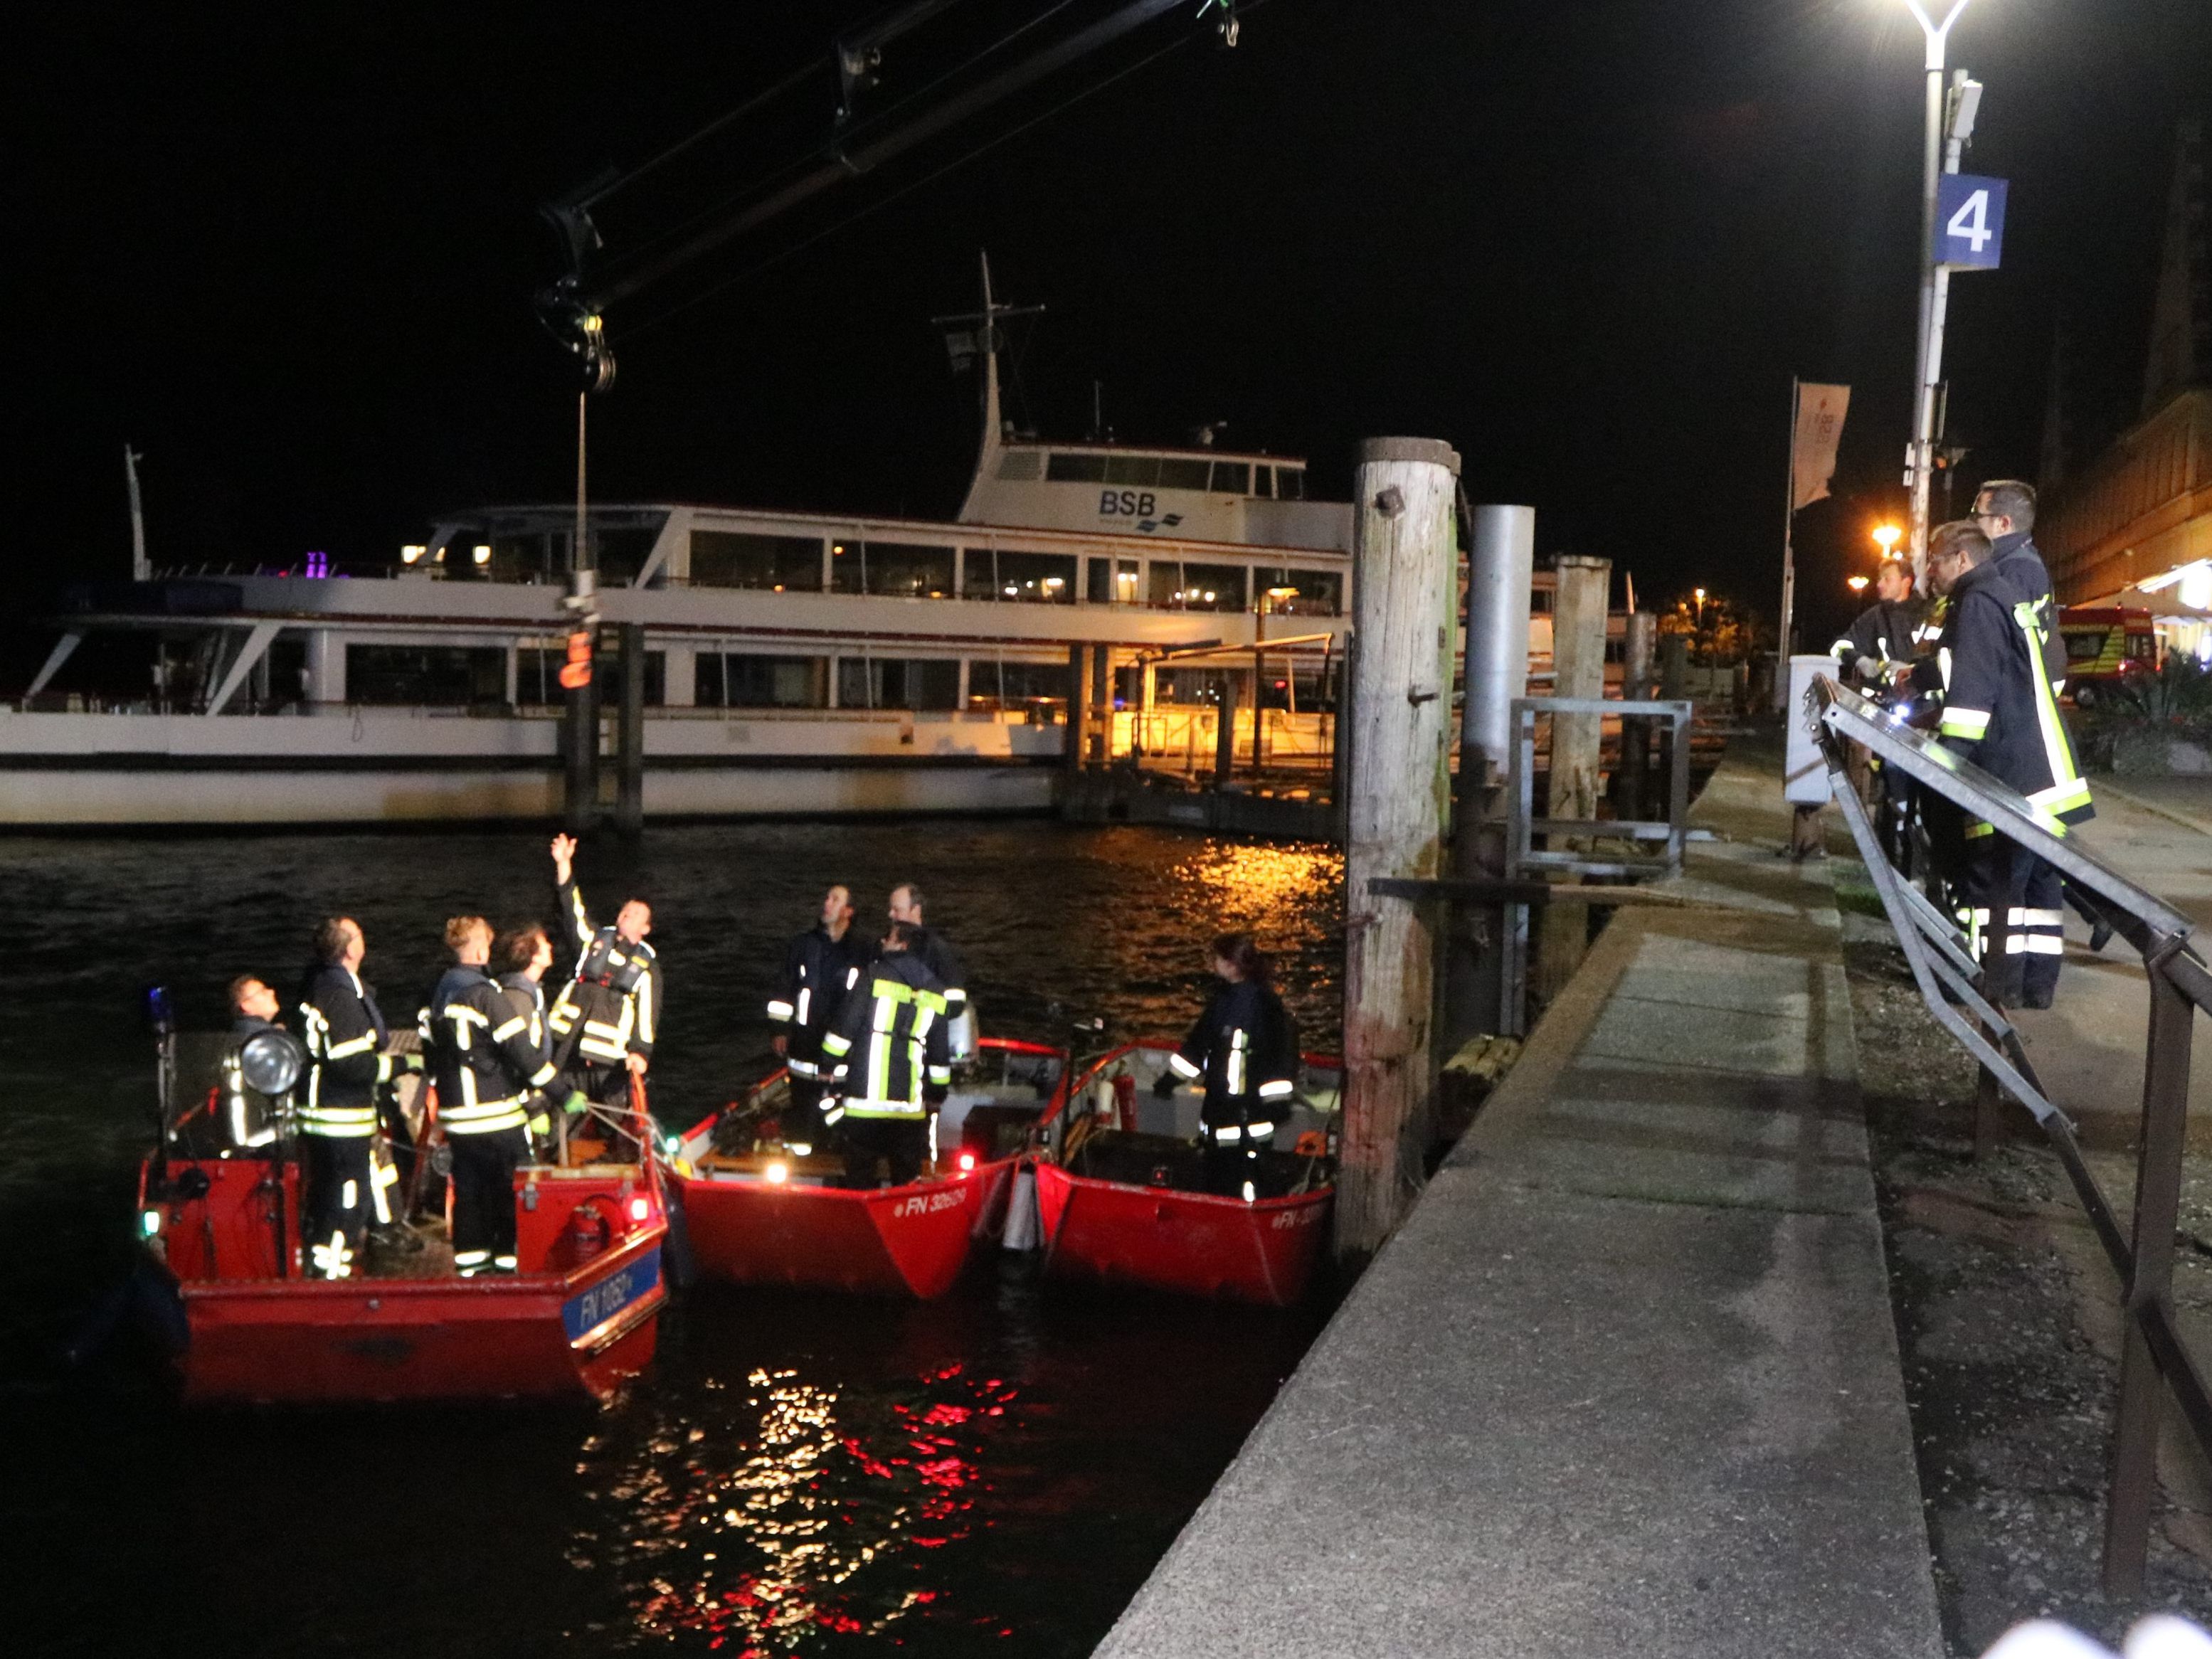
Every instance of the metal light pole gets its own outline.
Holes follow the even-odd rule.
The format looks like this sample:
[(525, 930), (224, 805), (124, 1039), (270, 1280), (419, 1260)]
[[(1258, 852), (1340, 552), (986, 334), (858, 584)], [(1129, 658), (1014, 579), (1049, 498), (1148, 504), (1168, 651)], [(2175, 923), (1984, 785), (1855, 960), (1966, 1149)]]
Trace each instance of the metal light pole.
[(569, 834), (580, 835), (589, 828), (597, 807), (599, 721), (594, 656), (599, 622), (595, 558), (588, 525), (586, 454), (587, 415), (589, 396), (611, 387), (617, 369), (599, 314), (579, 310), (568, 338), (581, 362), (584, 378), (578, 392), (575, 513), (570, 551), (568, 590), (562, 606), (568, 613), (567, 659), (558, 676), (564, 692), (564, 820)]
[[(1944, 319), (1950, 273), (1936, 260), (1936, 221), (1939, 173), (1944, 170), (1944, 143), (1948, 118), (1944, 82), (1948, 36), (1969, 0), (1950, 0), (1947, 13), (1938, 23), (1923, 0), (1904, 0), (1925, 33), (1926, 114), (1923, 148), (1923, 191), (1921, 240), (1920, 325), (1916, 384), (1914, 436), (1908, 450), (1905, 481), (1911, 490), (1910, 546), (1917, 580), (1924, 586), (1930, 485)], [(1955, 143), (1948, 170), (1956, 170)]]

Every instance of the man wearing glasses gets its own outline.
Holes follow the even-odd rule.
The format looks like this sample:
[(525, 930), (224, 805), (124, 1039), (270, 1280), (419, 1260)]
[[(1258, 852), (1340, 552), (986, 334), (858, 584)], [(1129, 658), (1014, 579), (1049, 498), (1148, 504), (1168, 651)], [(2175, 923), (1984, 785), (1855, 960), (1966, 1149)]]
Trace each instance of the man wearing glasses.
[(1992, 545), (1994, 562), (2021, 597), (2036, 601), (2044, 644), (2042, 660), (2055, 697), (2063, 692), (2068, 665), (2063, 641), (2057, 624), (2052, 586), (2045, 562), (2031, 538), (2036, 515), (2037, 493), (2033, 485), (2020, 480), (2004, 479), (1986, 482), (1976, 495), (1972, 520)]
[[(1929, 537), (1929, 565), (1932, 587), (1948, 602), (1936, 659), (1915, 672), (1915, 684), (1944, 695), (1938, 742), (2025, 796), (2040, 820), (2057, 833), (2094, 813), (2045, 665), (2043, 615), (2050, 605), (2013, 585), (1991, 540), (1975, 522), (1958, 521), (1942, 526)], [(2006, 962), (1987, 974), (1997, 1000), (2033, 1008), (2051, 1006), (2063, 957), (2063, 883), (2057, 870), (2010, 842), (1985, 822), (1968, 817), (1957, 826), (1958, 842), (1944, 860), (1954, 867), (1960, 919), (1976, 959), (1983, 958), (1999, 906), (2002, 907), (2007, 929)]]

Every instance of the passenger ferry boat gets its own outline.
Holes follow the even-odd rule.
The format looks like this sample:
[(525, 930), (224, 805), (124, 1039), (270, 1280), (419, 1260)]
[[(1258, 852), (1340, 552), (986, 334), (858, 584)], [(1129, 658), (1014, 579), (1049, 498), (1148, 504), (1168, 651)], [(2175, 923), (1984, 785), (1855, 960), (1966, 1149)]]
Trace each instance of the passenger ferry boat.
[(937, 1115), (934, 1166), (918, 1182), (880, 1188), (846, 1189), (842, 1157), (815, 1148), (812, 1126), (790, 1121), (787, 1073), (780, 1069), (749, 1094), (677, 1137), (673, 1166), (693, 1259), (702, 1274), (739, 1284), (931, 1299), (946, 1293), (975, 1252), (996, 1249), (1017, 1164), (1042, 1121), (1058, 1114), (1066, 1085), (1066, 1056), (1047, 1045), (984, 1036)]
[(238, 1050), (235, 1038), (161, 1031), (160, 1139), (141, 1167), (139, 1197), (142, 1245), (175, 1288), (185, 1340), (172, 1358), (187, 1403), (330, 1404), (567, 1397), (605, 1401), (652, 1360), (666, 1291), (662, 1250), (669, 1232), (667, 1206), (641, 1100), (635, 1103), (635, 1127), (564, 1142), (556, 1160), (522, 1167), (515, 1178), (518, 1273), (459, 1279), (434, 1213), (418, 1231), (415, 1255), (363, 1263), (354, 1277), (307, 1278), (301, 1231), (301, 1168), (280, 1121), (244, 1133), (245, 1096), (221, 1063)]
[[(1325, 763), (1330, 749), (1315, 709), (1350, 617), (1350, 506), (1309, 500), (1304, 461), (1266, 453), (1032, 441), (1001, 419), (995, 349), (982, 352), (982, 445), (964, 504), (956, 521), (763, 512), (672, 502), (598, 505), (588, 514), (599, 580), (602, 690), (619, 684), (617, 629), (643, 629), (642, 806), (646, 816), (1036, 811), (1048, 806), (1079, 647), (1104, 664), (1082, 693), (1115, 754), (1211, 754), (1213, 712), (1207, 675), (1229, 660), (1253, 672), (1278, 751)], [(287, 570), (168, 572), (72, 592), (56, 643), (20, 702), (0, 705), (0, 826), (547, 818), (563, 808), (561, 702), (574, 507), (526, 505), (453, 514), (375, 574), (338, 573), (318, 553)], [(67, 690), (76, 647), (93, 635), (137, 635), (149, 659), (145, 694), (116, 704)], [(618, 720), (605, 695), (600, 752), (613, 755)]]
[(1196, 1146), (1202, 1091), (1182, 1085), (1165, 1100), (1152, 1093), (1176, 1047), (1170, 1041), (1147, 1041), (1119, 1047), (1086, 1068), (1042, 1129), (1042, 1152), (1034, 1164), (1036, 1216), (1048, 1277), (1283, 1306), (1302, 1297), (1326, 1242), (1332, 1208), (1342, 1082), (1340, 1060), (1304, 1055), (1292, 1098), (1261, 1161), (1254, 1199), (1211, 1194), (1201, 1189), (1201, 1155)]

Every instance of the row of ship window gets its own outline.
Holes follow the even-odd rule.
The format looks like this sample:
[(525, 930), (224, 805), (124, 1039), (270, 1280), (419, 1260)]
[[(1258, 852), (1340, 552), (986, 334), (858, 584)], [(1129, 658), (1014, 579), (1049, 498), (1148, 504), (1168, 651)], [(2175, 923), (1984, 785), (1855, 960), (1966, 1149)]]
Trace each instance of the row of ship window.
[[(1139, 455), (1103, 452), (1061, 452), (1050, 454), (1044, 472), (1046, 482), (1111, 484), (1293, 501), (1304, 500), (1304, 469), (1241, 461)], [(1004, 457), (998, 477), (1003, 481), (1020, 481), (1036, 478), (1035, 452), (1016, 450)]]
[[(965, 548), (850, 538), (831, 541), (826, 562), (820, 538), (702, 529), (690, 532), (685, 571), (668, 581), (693, 587), (1056, 604), (1128, 604), (1164, 608), (1340, 615), (1343, 595), (1343, 575), (1337, 571), (1147, 557), (1084, 556), (976, 547)], [(552, 537), (492, 537), (486, 562), (441, 564), (446, 579), (515, 581), (553, 580), (561, 559)], [(602, 586), (635, 580), (653, 545), (651, 532), (601, 532), (597, 545)]]
[[(830, 708), (832, 685), (839, 708), (982, 712), (1065, 700), (1069, 683), (1066, 664), (968, 658), (963, 706), (961, 659), (795, 655), (702, 650), (693, 655), (693, 706), (709, 708), (807, 709)], [(507, 703), (506, 651), (499, 647), (351, 644), (346, 647), (346, 702), (371, 706), (489, 707)], [(514, 703), (525, 707), (557, 705), (564, 696), (557, 678), (566, 654), (557, 650), (522, 647), (515, 651)], [(1156, 671), (1154, 696), (1160, 703), (1209, 702), (1216, 691), (1222, 669), (1164, 667)], [(648, 649), (644, 662), (644, 702), (653, 708), (667, 704), (666, 654)], [(619, 652), (607, 651), (598, 661), (600, 695), (610, 701), (619, 694)], [(1117, 696), (1126, 700), (1137, 696), (1137, 670), (1117, 671)], [(1300, 685), (1301, 707), (1319, 694)]]

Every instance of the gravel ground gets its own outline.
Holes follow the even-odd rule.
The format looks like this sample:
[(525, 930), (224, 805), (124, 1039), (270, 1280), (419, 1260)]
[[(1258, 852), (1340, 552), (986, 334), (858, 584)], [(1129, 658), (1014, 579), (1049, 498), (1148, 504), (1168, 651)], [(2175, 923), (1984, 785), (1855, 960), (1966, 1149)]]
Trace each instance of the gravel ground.
[[(1859, 1055), (1925, 1508), (1948, 1643), (1954, 1655), (1980, 1655), (2011, 1623), (2036, 1615), (2054, 1616), (2113, 1642), (2142, 1611), (2166, 1607), (2212, 1624), (2212, 1479), (2175, 1423), (2166, 1425), (2147, 1591), (2140, 1603), (2114, 1603), (2099, 1589), (2104, 1496), (2119, 1347), (2118, 1286), (2060, 1168), (2024, 1113), (2010, 1108), (2017, 1133), (1985, 1164), (1971, 1158), (1974, 1066), (1923, 1007), (1901, 957), (1881, 923), (1851, 916), (1845, 934)], [(2212, 1348), (2212, 1156), (2190, 1158), (2175, 1299), (2203, 1356)], [(2131, 1154), (2116, 1150), (2091, 1156), (2097, 1177), (2124, 1217), (2134, 1175)]]

